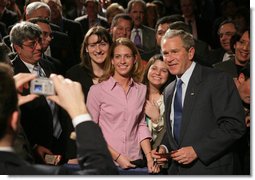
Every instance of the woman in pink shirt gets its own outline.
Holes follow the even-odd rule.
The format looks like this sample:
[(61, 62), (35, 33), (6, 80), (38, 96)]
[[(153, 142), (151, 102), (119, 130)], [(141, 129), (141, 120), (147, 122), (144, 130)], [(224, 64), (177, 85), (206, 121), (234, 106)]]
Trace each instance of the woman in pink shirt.
[(146, 96), (146, 86), (140, 83), (141, 81), (143, 71), (138, 51), (134, 44), (128, 38), (118, 38), (112, 45), (110, 49), (109, 56), (106, 61), (105, 73), (100, 79), (100, 83), (91, 87), (88, 94), (87, 105), (88, 109), (94, 120), (101, 128), (108, 145), (108, 147), (113, 159), (117, 165), (124, 169), (137, 167), (131, 162), (133, 161), (143, 159), (142, 151), (143, 151), (147, 161), (148, 172), (152, 172), (153, 160), (151, 156), (151, 150), (150, 141), (151, 137), (150, 132), (146, 124), (145, 119), (144, 107)]

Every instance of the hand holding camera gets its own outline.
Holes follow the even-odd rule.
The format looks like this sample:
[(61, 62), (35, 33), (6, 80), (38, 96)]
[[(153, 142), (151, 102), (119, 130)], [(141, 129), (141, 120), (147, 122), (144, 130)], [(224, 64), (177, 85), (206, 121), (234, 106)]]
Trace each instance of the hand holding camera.
[(20, 105), (24, 104), (33, 100), (37, 97), (39, 97), (35, 94), (31, 94), (24, 96), (21, 95), (20, 92), (21, 94), (24, 88), (28, 89), (29, 87), (29, 81), (30, 81), (35, 78), (36, 78), (36, 75), (29, 73), (20, 73), (14, 76), (14, 77), (16, 88), (18, 92), (18, 105)]
[(40, 77), (35, 79), (34, 78), (31, 82), (30, 87), (30, 93), (33, 94), (49, 96), (50, 95), (55, 95), (54, 85), (52, 81), (53, 80), (47, 79), (49, 78)]

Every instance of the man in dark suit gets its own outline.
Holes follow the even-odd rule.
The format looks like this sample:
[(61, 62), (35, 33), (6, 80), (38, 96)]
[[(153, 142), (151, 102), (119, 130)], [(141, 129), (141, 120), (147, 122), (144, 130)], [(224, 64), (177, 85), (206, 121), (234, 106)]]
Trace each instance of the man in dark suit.
[[(66, 33), (62, 32), (60, 27), (54, 24), (50, 23), (51, 28), (53, 31), (53, 37), (54, 37), (50, 45), (50, 56), (60, 60), (65, 66), (66, 69), (68, 69), (78, 62), (76, 58), (75, 60), (75, 54), (74, 54), (76, 46), (72, 46), (71, 40)], [(43, 18), (49, 20), (50, 20), (51, 14), (51, 10), (49, 6), (45, 3), (41, 2), (33, 2), (29, 4), (26, 6), (25, 17), (26, 21), (32, 18)], [(56, 26), (60, 28), (55, 28)]]
[(128, 4), (127, 11), (132, 18), (134, 22), (134, 27), (131, 32), (131, 41), (135, 43), (141, 54), (141, 57), (145, 60), (149, 60), (150, 57), (146, 56), (143, 56), (151, 52), (155, 51), (156, 47), (155, 32), (155, 30), (143, 24), (146, 11), (146, 5), (144, 1), (142, 0), (130, 0)]
[(63, 8), (62, 10), (62, 5), (60, 1), (48, 0), (43, 0), (50, 8), (52, 13), (51, 14), (51, 23), (52, 23), (60, 27), (60, 31), (66, 34), (67, 34), (70, 39), (72, 46), (74, 50), (75, 59), (72, 60), (73, 64), (71, 65), (74, 65), (80, 63), (80, 51), (81, 45), (83, 38), (82, 28), (80, 23), (73, 20), (68, 19), (62, 16)]
[[(66, 125), (68, 118), (64, 110), (55, 104), (48, 102), (44, 95), (20, 107), (22, 113), (21, 116), (21, 123), (31, 145), (34, 149), (36, 155), (36, 160), (39, 162), (44, 163), (44, 158), (45, 154), (61, 154), (63, 157), (63, 162), (67, 161), (65, 158), (65, 147), (68, 136), (66, 129)], [(49, 77), (50, 74), (55, 72), (54, 66), (52, 63), (41, 58), (42, 56), (42, 39), (41, 41), (42, 32), (39, 26), (29, 22), (25, 21), (24, 22), (18, 23), (13, 27), (10, 33), (10, 39), (17, 54), (12, 63), (14, 74), (23, 73), (35, 73), (39, 76), (44, 77)], [(29, 94), (29, 90), (23, 91), (23, 95)], [(56, 125), (54, 128), (54, 124)]]
[(99, 25), (107, 29), (109, 28), (109, 25), (106, 18), (102, 16), (99, 15), (99, 1), (95, 0), (85, 0), (84, 4), (86, 8), (86, 15), (85, 15), (75, 18), (75, 21), (80, 23), (82, 27), (83, 32), (83, 36), (85, 35), (90, 28), (94, 26)]
[(56, 71), (57, 75), (58, 74), (64, 75), (66, 70), (66, 69), (63, 63), (58, 59), (51, 57), (48, 52), (50, 49), (50, 47), (49, 47), (54, 37), (53, 38), (53, 33), (51, 29), (49, 21), (47, 19), (39, 18), (31, 18), (33, 19), (29, 19), (28, 21), (38, 25), (42, 31), (42, 58), (49, 61), (54, 64)]
[(232, 37), (237, 31), (237, 29), (235, 23), (231, 20), (224, 20), (220, 25), (218, 31), (219, 39), (221, 47), (213, 50), (209, 51), (208, 55), (207, 60), (209, 64), (213, 65), (220, 62), (226, 61), (232, 59), (234, 59), (234, 55), (231, 49), (230, 41)]
[[(0, 137), (0, 174), (11, 175), (42, 175), (75, 174), (85, 175), (94, 174), (119, 174), (113, 162), (100, 128), (92, 121), (90, 116), (87, 111), (85, 104), (83, 100), (84, 98), (82, 93), (80, 84), (63, 78), (62, 76), (52, 75), (51, 78), (54, 84), (57, 95), (48, 98), (66, 109), (69, 114), (72, 118), (72, 122), (75, 128), (77, 139), (78, 154), (81, 170), (77, 171), (72, 171), (61, 166), (32, 165), (19, 158), (13, 150), (12, 146), (19, 129), (19, 116), (18, 105), (28, 102), (37, 97), (31, 94), (25, 97), (20, 95), (18, 98), (16, 89), (20, 90), (20, 89), (26, 87), (23, 85), (27, 83), (36, 76), (30, 74), (18, 74), (15, 78), (15, 82), (14, 81), (11, 71), (7, 65), (0, 64), (0, 79), (1, 77), (0, 86), (0, 114), (1, 112), (0, 121), (1, 126)], [(16, 82), (16, 88), (15, 87), (15, 83)]]
[[(176, 76), (176, 80), (167, 86), (164, 92), (165, 105), (166, 109), (165, 114), (166, 127), (167, 131), (160, 147), (158, 154), (154, 149), (152, 153), (154, 158), (156, 158), (158, 163), (167, 161), (166, 156), (163, 157), (161, 154), (168, 152), (169, 163), (168, 174), (173, 175), (213, 175), (234, 174), (233, 169), (233, 162), (237, 162), (234, 155), (233, 144), (244, 135), (246, 130), (244, 120), (244, 112), (239, 94), (233, 81), (228, 75), (212, 68), (202, 66), (192, 61), (195, 51), (194, 47), (195, 43), (192, 35), (182, 30), (168, 30), (162, 40), (161, 46), (164, 59), (168, 66), (170, 73)], [(159, 171), (158, 165), (156, 165), (154, 173)]]

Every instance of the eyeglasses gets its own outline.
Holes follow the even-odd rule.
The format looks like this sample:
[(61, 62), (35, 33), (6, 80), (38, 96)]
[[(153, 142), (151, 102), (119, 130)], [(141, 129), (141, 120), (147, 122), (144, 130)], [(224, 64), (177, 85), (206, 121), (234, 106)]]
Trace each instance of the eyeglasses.
[(114, 54), (114, 59), (120, 60), (124, 58), (126, 60), (132, 60), (132, 59), (134, 56), (130, 54), (123, 54), (125, 55), (118, 54)]
[(31, 41), (27, 44), (22, 43), (24, 44), (21, 45), (29, 48), (33, 50), (34, 50), (39, 43), (41, 45), (42, 44), (42, 40), (40, 39), (32, 41)]
[(99, 48), (106, 48), (108, 45), (108, 43), (104, 42), (97, 42), (99, 43), (94, 43), (88, 44), (88, 48), (92, 49), (92, 50), (96, 49), (97, 46), (99, 46)]
[(49, 37), (52, 39), (54, 38), (53, 35), (53, 33), (44, 31), (42, 32), (42, 36), (46, 38)]

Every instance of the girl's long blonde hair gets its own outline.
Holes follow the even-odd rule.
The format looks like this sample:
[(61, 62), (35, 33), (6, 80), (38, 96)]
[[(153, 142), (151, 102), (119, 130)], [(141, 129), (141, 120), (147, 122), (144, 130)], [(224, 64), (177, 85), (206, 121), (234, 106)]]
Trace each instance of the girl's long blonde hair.
[(99, 82), (101, 82), (107, 80), (112, 76), (114, 75), (114, 71), (115, 71), (114, 67), (111, 62), (111, 61), (114, 57), (114, 52), (116, 47), (120, 45), (126, 46), (127, 47), (131, 50), (133, 55), (136, 59), (136, 62), (133, 67), (130, 73), (130, 76), (135, 82), (140, 83), (142, 79), (143, 71), (142, 61), (138, 50), (134, 44), (130, 39), (126, 38), (119, 38), (115, 41), (114, 41), (110, 48), (110, 50), (106, 59), (104, 69), (105, 69), (104, 73), (100, 79), (99, 78)]

